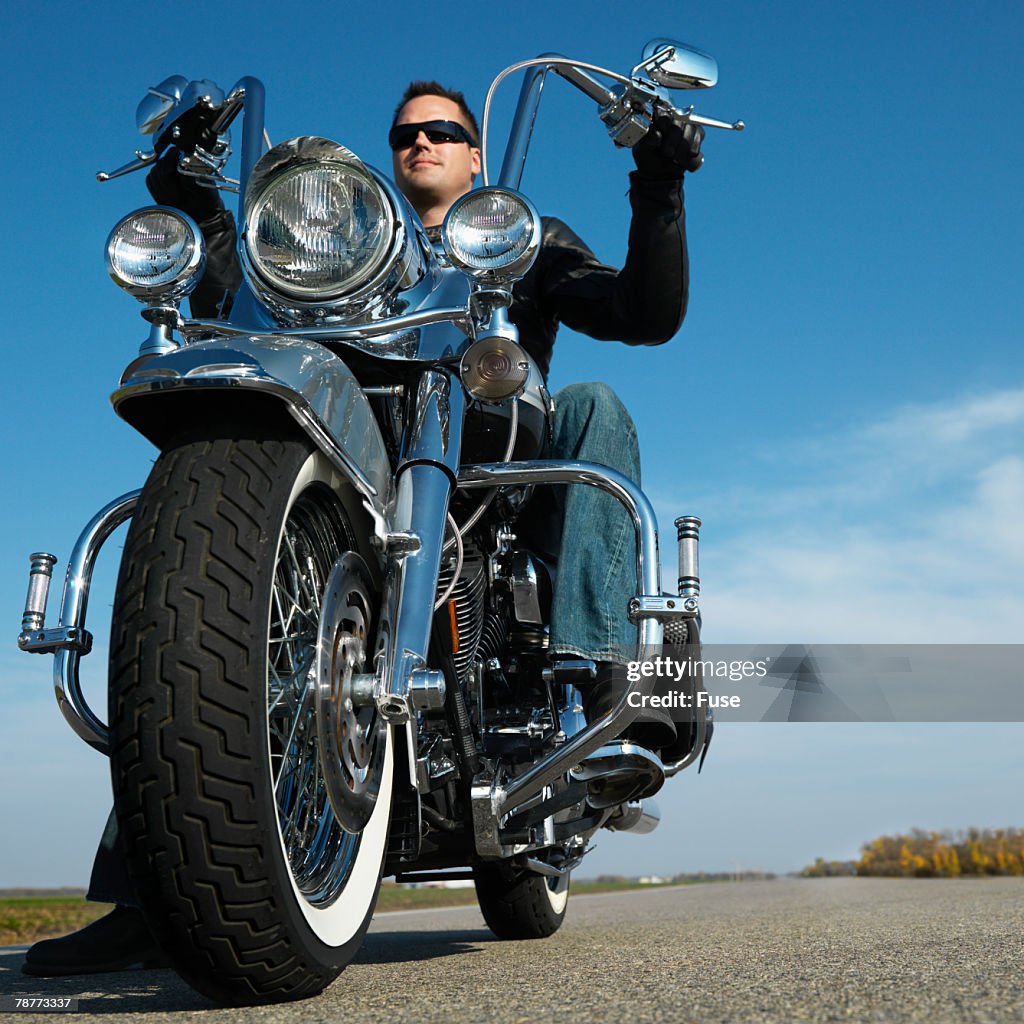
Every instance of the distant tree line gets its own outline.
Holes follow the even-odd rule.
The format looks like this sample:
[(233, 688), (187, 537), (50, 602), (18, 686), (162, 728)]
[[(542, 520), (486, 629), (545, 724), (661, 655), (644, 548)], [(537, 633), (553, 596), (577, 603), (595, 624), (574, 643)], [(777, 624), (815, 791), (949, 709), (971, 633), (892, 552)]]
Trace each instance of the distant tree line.
[(820, 857), (815, 860), (814, 864), (806, 867), (800, 872), (802, 877), (826, 877), (851, 876), (857, 874), (857, 861), (826, 861)]
[(881, 836), (864, 845), (859, 861), (826, 861), (821, 858), (800, 873), (806, 877), (823, 877), (839, 875), (917, 877), (948, 877), (998, 875), (1024, 875), (1024, 829), (972, 829), (960, 832), (912, 830), (909, 835)]

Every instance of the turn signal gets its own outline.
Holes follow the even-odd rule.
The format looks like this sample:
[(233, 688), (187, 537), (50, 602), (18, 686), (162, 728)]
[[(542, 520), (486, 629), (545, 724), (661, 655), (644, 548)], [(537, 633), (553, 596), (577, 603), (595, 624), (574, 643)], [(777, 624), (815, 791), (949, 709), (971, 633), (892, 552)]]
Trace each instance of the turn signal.
[(498, 336), (492, 336), (477, 341), (466, 350), (461, 363), (461, 377), (466, 390), (475, 398), (488, 403), (500, 403), (523, 394), (529, 377), (530, 359), (524, 349), (514, 341)]

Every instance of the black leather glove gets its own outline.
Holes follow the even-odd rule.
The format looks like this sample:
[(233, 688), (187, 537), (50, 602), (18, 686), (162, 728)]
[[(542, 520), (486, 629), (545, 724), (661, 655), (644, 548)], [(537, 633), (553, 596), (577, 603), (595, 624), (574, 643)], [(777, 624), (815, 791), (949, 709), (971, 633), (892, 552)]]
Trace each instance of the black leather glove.
[(704, 135), (703, 127), (689, 122), (679, 126), (667, 114), (655, 115), (650, 131), (632, 149), (638, 173), (641, 177), (652, 180), (681, 179), (685, 171), (695, 172), (702, 165), (704, 157), (700, 150)]
[(157, 203), (174, 207), (183, 211), (200, 223), (220, 213), (224, 208), (219, 192), (215, 189), (202, 186), (193, 178), (179, 173), (178, 164), (180, 153), (176, 147), (170, 145), (146, 176), (146, 183), (150, 194)]
[(201, 185), (193, 178), (178, 172), (179, 157), (183, 153), (192, 154), (198, 146), (210, 151), (215, 144), (217, 137), (211, 126), (216, 114), (203, 106), (196, 106), (182, 115), (164, 130), (156, 141), (155, 150), (162, 155), (147, 175), (146, 182), (151, 195), (156, 202), (183, 210), (199, 223), (223, 211), (224, 207), (218, 191)]

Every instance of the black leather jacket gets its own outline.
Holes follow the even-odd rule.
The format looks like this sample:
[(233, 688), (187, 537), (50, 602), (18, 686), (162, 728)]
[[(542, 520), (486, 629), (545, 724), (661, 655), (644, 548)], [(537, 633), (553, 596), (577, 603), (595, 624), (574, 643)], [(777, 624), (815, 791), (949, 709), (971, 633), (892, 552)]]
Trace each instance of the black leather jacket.
[(559, 323), (600, 340), (616, 340), (632, 345), (662, 344), (670, 339), (680, 328), (686, 312), (688, 295), (688, 266), (682, 186), (679, 180), (646, 180), (633, 171), (630, 190), (632, 217), (626, 263), (621, 270), (601, 264), (582, 240), (560, 219), (543, 217), (543, 244), (534, 266), (515, 287), (509, 316), (519, 329), (521, 342), (547, 375)]
[[(688, 294), (688, 264), (681, 180), (650, 180), (633, 171), (630, 188), (632, 217), (626, 262), (621, 270), (601, 264), (582, 240), (565, 223), (555, 218), (543, 217), (543, 244), (534, 266), (515, 287), (509, 316), (519, 329), (521, 342), (547, 376), (557, 329), (560, 323), (600, 340), (617, 340), (630, 345), (663, 344), (677, 332), (685, 316)], [(199, 222), (207, 244), (207, 268), (203, 279), (191, 298), (191, 309), (195, 317), (217, 316), (223, 300), (235, 292), (242, 280), (235, 245), (235, 226), (230, 212), (223, 210)], [(158, 179), (146, 179), (155, 200), (178, 205), (163, 192)]]

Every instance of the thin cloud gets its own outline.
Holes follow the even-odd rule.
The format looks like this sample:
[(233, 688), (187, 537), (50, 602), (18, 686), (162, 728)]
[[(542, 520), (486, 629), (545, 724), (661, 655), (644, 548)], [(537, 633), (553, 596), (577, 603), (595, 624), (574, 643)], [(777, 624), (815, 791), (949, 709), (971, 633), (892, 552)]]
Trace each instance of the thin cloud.
[[(1024, 616), (1024, 589), (1020, 584), (1024, 562), (1024, 459), (1018, 454), (1024, 413), (1024, 389), (1010, 389), (928, 405), (907, 406), (880, 420), (825, 439), (798, 440), (785, 444), (787, 471), (767, 473), (757, 486), (738, 481), (698, 500), (712, 529), (718, 512), (726, 530), (702, 551), (707, 633), (719, 639), (782, 642), (1015, 642)], [(660, 495), (656, 503), (665, 520), (678, 503)], [(773, 456), (771, 470), (779, 470), (779, 456)]]

